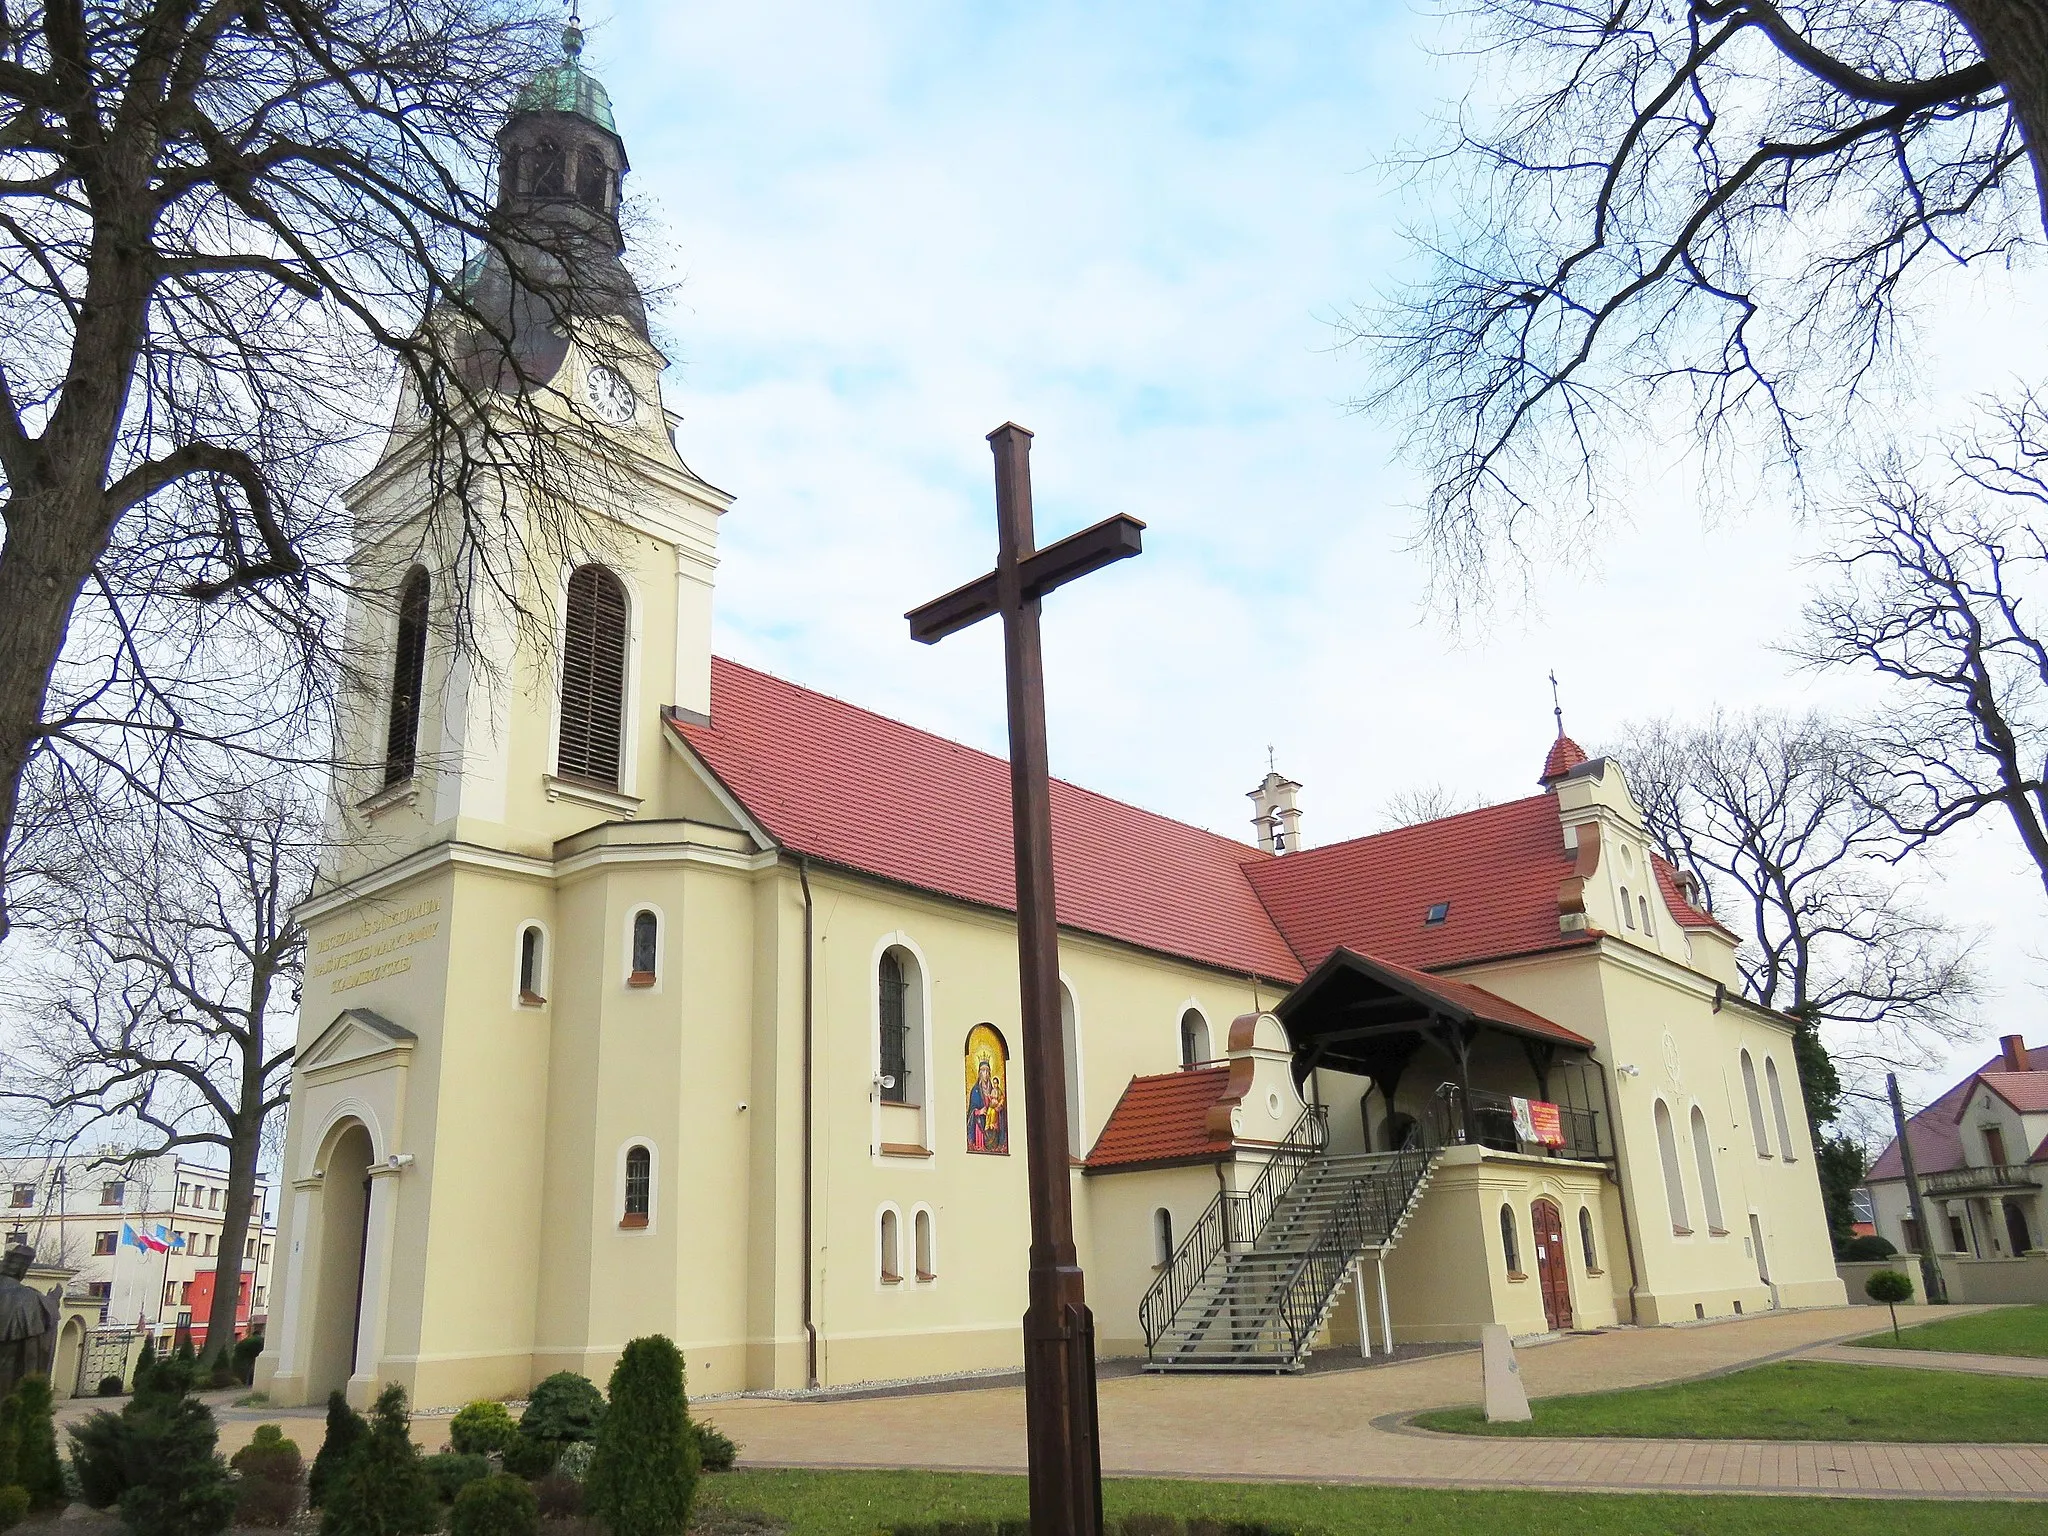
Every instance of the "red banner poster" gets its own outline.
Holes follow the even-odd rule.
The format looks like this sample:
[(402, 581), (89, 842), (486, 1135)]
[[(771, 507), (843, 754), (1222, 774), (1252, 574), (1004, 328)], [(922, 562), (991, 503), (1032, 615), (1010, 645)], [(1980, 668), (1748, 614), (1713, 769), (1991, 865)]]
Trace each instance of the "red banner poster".
[(1542, 1101), (1529, 1101), (1530, 1119), (1536, 1143), (1551, 1147), (1562, 1147), (1565, 1141), (1562, 1129), (1559, 1106), (1555, 1103)]

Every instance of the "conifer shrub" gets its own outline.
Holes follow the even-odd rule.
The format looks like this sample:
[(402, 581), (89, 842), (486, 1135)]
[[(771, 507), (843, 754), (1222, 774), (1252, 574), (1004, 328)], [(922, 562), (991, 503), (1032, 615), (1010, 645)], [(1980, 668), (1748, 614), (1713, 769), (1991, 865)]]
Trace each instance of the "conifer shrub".
[(540, 1479), (551, 1474), (564, 1447), (561, 1443), (528, 1437), (517, 1433), (505, 1446), (501, 1454), (501, 1465), (505, 1472), (526, 1479)]
[(55, 1436), (53, 1391), (48, 1377), (34, 1374), (21, 1380), (10, 1399), (16, 1403), (14, 1418), (15, 1449), (13, 1471), (1, 1481), (27, 1489), (32, 1510), (41, 1511), (61, 1508), (69, 1501)]
[(520, 1433), (529, 1438), (560, 1444), (596, 1439), (599, 1423), (606, 1413), (606, 1398), (589, 1378), (565, 1370), (551, 1375), (535, 1386), (519, 1425)]
[(250, 1443), (234, 1453), (229, 1459), (230, 1467), (244, 1478), (298, 1484), (304, 1469), (301, 1452), (295, 1442), (284, 1436), (281, 1426), (274, 1424), (258, 1425)]
[(243, 1480), (237, 1484), (236, 1524), (240, 1526), (264, 1528), (282, 1528), (292, 1524), (298, 1512), (301, 1492), (297, 1485), (262, 1481)]
[(5, 1531), (21, 1523), (27, 1516), (29, 1509), (29, 1495), (26, 1489), (18, 1485), (0, 1486), (0, 1531)]
[(721, 1473), (730, 1470), (735, 1463), (738, 1451), (737, 1444), (711, 1424), (697, 1420), (693, 1426), (698, 1442), (701, 1470)]
[(452, 1502), (467, 1484), (492, 1475), (493, 1470), (488, 1457), (480, 1454), (467, 1454), (451, 1449), (423, 1459), (423, 1465), (436, 1490), (438, 1499), (444, 1503)]
[(0, 1401), (0, 1486), (16, 1486), (21, 1482), (16, 1473), (21, 1445), (21, 1433), (19, 1423), (20, 1409), (12, 1394)]
[(564, 1447), (555, 1464), (552, 1475), (572, 1480), (580, 1484), (586, 1479), (595, 1455), (595, 1442), (574, 1442)]
[(612, 1536), (681, 1536), (688, 1528), (699, 1468), (699, 1447), (688, 1417), (682, 1356), (670, 1339), (657, 1335), (630, 1341), (610, 1377), (609, 1405), (599, 1430), (596, 1452), (585, 1485), (586, 1503)]
[(488, 1455), (500, 1453), (520, 1429), (507, 1408), (501, 1402), (484, 1400), (470, 1403), (455, 1415), (450, 1424), (450, 1443), (454, 1450), (465, 1455)]
[(121, 1519), (132, 1531), (153, 1536), (215, 1536), (229, 1527), (237, 1505), (237, 1489), (226, 1463), (216, 1452), (217, 1433), (211, 1411), (193, 1395), (164, 1393), (131, 1401), (122, 1414), (128, 1423), (125, 1451), (127, 1485), (117, 1501)]
[(314, 1508), (323, 1506), (326, 1493), (354, 1449), (369, 1436), (368, 1422), (349, 1406), (343, 1393), (336, 1389), (328, 1399), (324, 1440), (312, 1466), (308, 1481), (308, 1501)]
[(469, 1484), (458, 1494), (450, 1513), (449, 1536), (538, 1536), (540, 1517), (535, 1490), (521, 1478), (507, 1474), (495, 1474)]
[(320, 1536), (426, 1536), (440, 1527), (440, 1502), (419, 1450), (410, 1439), (407, 1403), (403, 1388), (394, 1382), (383, 1389), (370, 1413), (368, 1435), (347, 1452), (325, 1491)]

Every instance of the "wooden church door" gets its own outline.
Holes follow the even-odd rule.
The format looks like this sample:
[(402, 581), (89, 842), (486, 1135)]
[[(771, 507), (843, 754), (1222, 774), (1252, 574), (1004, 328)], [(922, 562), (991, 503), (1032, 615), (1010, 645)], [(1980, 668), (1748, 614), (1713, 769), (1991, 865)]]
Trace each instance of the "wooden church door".
[(1572, 1316), (1567, 1265), (1560, 1209), (1554, 1202), (1542, 1198), (1531, 1206), (1532, 1230), (1536, 1252), (1537, 1270), (1547, 1325), (1554, 1332), (1571, 1328)]

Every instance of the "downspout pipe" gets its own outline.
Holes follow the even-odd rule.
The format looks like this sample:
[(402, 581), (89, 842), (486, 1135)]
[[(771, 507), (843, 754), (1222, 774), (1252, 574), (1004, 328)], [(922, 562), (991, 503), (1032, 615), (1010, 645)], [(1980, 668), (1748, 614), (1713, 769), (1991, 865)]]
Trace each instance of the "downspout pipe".
[(1615, 1152), (1615, 1163), (1612, 1176), (1621, 1195), (1619, 1204), (1624, 1232), (1624, 1242), (1630, 1270), (1629, 1307), (1631, 1325), (1639, 1325), (1638, 1293), (1640, 1284), (1635, 1241), (1629, 1209), (1629, 1196), (1621, 1174), (1621, 1129), (1613, 1110), (1613, 1101), (1606, 1064), (1596, 1061), (1607, 1116), (1610, 1139)]
[(808, 1387), (814, 1391), (820, 1387), (820, 1342), (814, 1314), (813, 1179), (813, 1082), (815, 1001), (814, 952), (815, 931), (814, 902), (808, 875), (808, 857), (799, 853), (798, 870), (804, 905), (803, 926), (804, 952), (802, 990), (803, 1021), (801, 1115), (802, 1170), (801, 1185), (801, 1246), (802, 1250), (801, 1309), (806, 1342)]

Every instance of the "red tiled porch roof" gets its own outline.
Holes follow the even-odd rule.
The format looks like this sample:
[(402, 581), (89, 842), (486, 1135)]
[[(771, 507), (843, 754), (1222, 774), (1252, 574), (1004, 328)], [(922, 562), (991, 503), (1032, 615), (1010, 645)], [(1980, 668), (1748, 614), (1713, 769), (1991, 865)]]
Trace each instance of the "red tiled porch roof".
[(1954, 1116), (1959, 1122), (1966, 1110), (1972, 1090), (1980, 1084), (1995, 1093), (2019, 1113), (2048, 1113), (2048, 1071), (2015, 1072), (2007, 1070), (1986, 1070), (1978, 1073), (1964, 1085), (1964, 1093)]
[(1230, 1152), (1232, 1144), (1228, 1138), (1212, 1138), (1207, 1127), (1208, 1113), (1229, 1086), (1230, 1067), (1214, 1066), (1131, 1078), (1084, 1163), (1092, 1170), (1220, 1157)]

